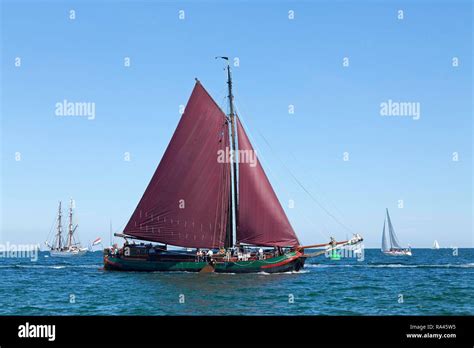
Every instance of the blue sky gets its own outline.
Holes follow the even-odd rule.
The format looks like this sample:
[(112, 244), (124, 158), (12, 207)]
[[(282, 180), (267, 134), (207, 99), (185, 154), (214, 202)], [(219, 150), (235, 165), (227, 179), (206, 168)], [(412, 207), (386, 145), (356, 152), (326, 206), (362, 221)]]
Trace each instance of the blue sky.
[[(1, 66), (2, 70), (1, 123), (2, 154), (1, 191), (2, 216), (0, 240), (21, 243), (42, 243), (50, 231), (59, 200), (75, 199), (81, 241), (86, 242), (100, 235), (108, 242), (110, 219), (116, 232), (125, 225), (149, 181), (179, 120), (179, 106), (186, 103), (197, 76), (216, 101), (225, 108), (225, 75), (222, 62), (213, 59), (217, 54), (240, 58), (240, 66), (233, 68), (237, 109), (292, 224), (303, 243), (325, 242), (332, 235), (341, 240), (354, 231), (364, 235), (367, 247), (379, 247), (385, 208), (390, 210), (393, 223), (402, 244), (428, 248), (436, 238), (442, 246), (473, 247), (472, 192), (472, 6), (469, 1), (337, 2), (198, 1), (194, 2), (108, 1), (2, 1), (1, 28)], [(421, 119), (380, 116), (380, 103), (388, 100), (420, 103)], [(64, 100), (96, 103), (96, 118), (55, 116), (55, 104)], [(324, 208), (313, 201), (292, 178), (288, 168)], [(131, 57), (131, 67), (124, 67), (124, 57)], [(404, 20), (397, 19), (397, 10), (404, 10)], [(459, 152), (459, 161), (452, 161), (452, 152)], [(459, 66), (452, 67), (453, 56), (459, 58)], [(15, 57), (21, 57), (21, 67), (15, 67)], [(295, 114), (288, 114), (288, 105), (295, 106)], [(76, 18), (70, 21), (69, 10), (75, 10)], [(342, 66), (344, 56), (349, 58), (349, 67)], [(131, 161), (124, 161), (124, 152), (130, 152)], [(338, 219), (348, 230), (326, 213), (325, 209)], [(289, 198), (296, 202), (293, 209), (288, 208)], [(349, 152), (349, 161), (343, 161), (343, 152)], [(185, 19), (179, 20), (179, 11), (184, 9)], [(289, 10), (294, 10), (294, 20), (288, 19)], [(21, 161), (14, 160), (17, 152), (21, 153)]]

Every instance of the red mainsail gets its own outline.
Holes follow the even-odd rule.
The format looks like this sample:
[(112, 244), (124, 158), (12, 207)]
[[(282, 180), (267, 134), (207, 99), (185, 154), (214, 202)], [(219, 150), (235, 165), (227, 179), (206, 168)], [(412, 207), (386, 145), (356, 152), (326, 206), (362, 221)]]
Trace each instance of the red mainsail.
[(225, 151), (229, 146), (229, 136), (228, 125), (224, 114), (200, 83), (197, 82), (179, 123), (162, 159), (140, 201), (124, 230), (125, 234), (146, 240), (185, 247), (200, 248), (221, 248), (224, 244), (230, 196), (230, 163), (218, 161), (219, 150)]
[(265, 173), (238, 117), (237, 118), (237, 128), (239, 155), (239, 201), (237, 234), (236, 238), (238, 242), (255, 245), (270, 246), (299, 246), (299, 241)]

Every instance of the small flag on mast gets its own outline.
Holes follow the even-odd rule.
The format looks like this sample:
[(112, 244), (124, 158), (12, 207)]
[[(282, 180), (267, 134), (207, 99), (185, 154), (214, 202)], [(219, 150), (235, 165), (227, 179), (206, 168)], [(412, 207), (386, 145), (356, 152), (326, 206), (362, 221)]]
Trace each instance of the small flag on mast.
[(92, 242), (92, 246), (99, 244), (103, 241), (102, 240), (100, 237), (98, 238)]

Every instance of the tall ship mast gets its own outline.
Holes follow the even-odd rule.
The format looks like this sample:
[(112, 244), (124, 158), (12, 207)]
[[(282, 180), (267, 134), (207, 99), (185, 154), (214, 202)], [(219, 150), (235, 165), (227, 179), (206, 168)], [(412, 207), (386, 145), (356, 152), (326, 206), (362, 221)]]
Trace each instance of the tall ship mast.
[(227, 64), (226, 66), (227, 74), (229, 112), (228, 119), (230, 122), (230, 129), (231, 139), (230, 143), (232, 156), (231, 167), (232, 174), (231, 179), (231, 196), (229, 202), (230, 208), (230, 212), (225, 245), (226, 248), (231, 248), (234, 244), (234, 237), (238, 233), (236, 233), (238, 222), (237, 208), (238, 204), (237, 199), (237, 168), (238, 154), (236, 144), (236, 138), (234, 105), (233, 102), (234, 98), (232, 92), (232, 76), (228, 57), (215, 57), (226, 60)]
[(62, 217), (61, 204), (61, 200), (59, 203), (57, 221), (57, 232), (56, 239), (57, 245), (56, 249), (59, 250), (63, 249), (62, 248)]
[[(141, 271), (231, 272), (235, 273), (300, 271), (310, 254), (305, 254), (306, 248), (330, 246), (334, 248), (359, 243), (362, 239), (359, 235), (348, 241), (327, 243), (309, 246), (302, 246), (279, 201), (239, 118), (235, 111), (231, 70), (228, 57), (217, 57), (226, 61), (229, 113), (224, 113), (197, 78), (185, 110), (162, 158), (143, 195), (123, 231), (115, 236), (126, 238), (123, 248), (109, 248), (104, 250), (104, 268), (108, 270)], [(148, 242), (135, 243), (135, 239)]]
[(75, 241), (74, 234), (78, 226), (73, 224), (73, 208), (74, 202), (71, 198), (69, 209), (69, 215), (68, 232), (65, 240), (63, 240), (62, 231), (62, 207), (61, 200), (59, 203), (57, 217), (57, 224), (56, 228), (57, 232), (52, 243), (45, 242), (49, 250), (51, 256), (59, 257), (78, 256), (84, 255), (88, 250), (88, 248), (83, 248), (80, 243)]

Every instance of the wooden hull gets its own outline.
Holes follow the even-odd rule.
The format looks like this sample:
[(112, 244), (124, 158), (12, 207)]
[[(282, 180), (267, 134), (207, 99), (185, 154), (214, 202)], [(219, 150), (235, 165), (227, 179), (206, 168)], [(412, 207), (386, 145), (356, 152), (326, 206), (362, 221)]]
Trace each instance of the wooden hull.
[[(238, 261), (234, 262), (217, 261), (214, 265), (214, 271), (218, 273), (257, 273), (261, 272), (270, 273), (276, 273), (298, 271), (303, 268), (305, 259), (300, 252), (295, 251), (284, 254), (284, 255), (263, 260)], [(175, 271), (180, 272), (199, 272), (208, 265), (208, 262), (161, 260), (151, 260), (147, 259), (131, 258), (115, 255), (108, 254), (104, 256), (104, 269), (108, 270), (125, 271), (171, 272)]]

